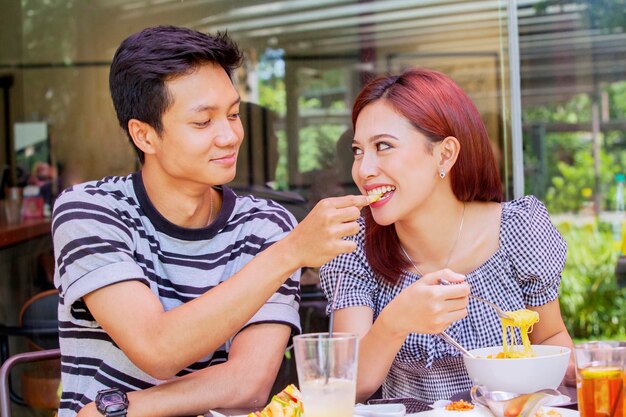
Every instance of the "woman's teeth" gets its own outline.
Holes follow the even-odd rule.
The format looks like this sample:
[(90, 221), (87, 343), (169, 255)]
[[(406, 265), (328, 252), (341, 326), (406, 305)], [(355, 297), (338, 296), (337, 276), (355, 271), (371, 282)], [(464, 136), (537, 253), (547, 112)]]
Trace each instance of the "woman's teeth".
[(381, 186), (383, 187), (378, 187), (367, 192), (369, 198), (370, 204), (375, 202), (381, 199), (385, 193), (395, 190), (395, 187), (391, 186)]

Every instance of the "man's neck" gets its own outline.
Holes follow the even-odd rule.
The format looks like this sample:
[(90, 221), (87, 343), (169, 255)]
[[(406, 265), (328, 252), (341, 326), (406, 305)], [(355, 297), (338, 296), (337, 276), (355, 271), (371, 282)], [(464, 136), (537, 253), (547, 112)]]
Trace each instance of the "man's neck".
[(155, 172), (145, 167), (142, 170), (142, 178), (144, 187), (149, 200), (159, 213), (169, 221), (178, 226), (188, 228), (198, 228), (205, 227), (211, 220), (215, 218), (221, 206), (221, 196), (211, 186), (187, 181), (180, 181)]

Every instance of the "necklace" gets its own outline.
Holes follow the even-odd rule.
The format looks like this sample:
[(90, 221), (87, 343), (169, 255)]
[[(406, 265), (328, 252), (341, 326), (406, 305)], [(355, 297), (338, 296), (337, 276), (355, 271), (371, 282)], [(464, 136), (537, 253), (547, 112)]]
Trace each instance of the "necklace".
[[(464, 221), (465, 212), (466, 204), (467, 203), (463, 202), (463, 208), (462, 215), (457, 235), (450, 251), (449, 255), (443, 268), (446, 268), (449, 264), (459, 239), (463, 227)], [(406, 257), (410, 262), (418, 275), (424, 275), (417, 266), (413, 260), (408, 254), (402, 244), (400, 244), (400, 247)]]
[(212, 188), (211, 187), (209, 192), (210, 194), (210, 207), (209, 218), (207, 224), (207, 226), (211, 224), (213, 208), (212, 190)]

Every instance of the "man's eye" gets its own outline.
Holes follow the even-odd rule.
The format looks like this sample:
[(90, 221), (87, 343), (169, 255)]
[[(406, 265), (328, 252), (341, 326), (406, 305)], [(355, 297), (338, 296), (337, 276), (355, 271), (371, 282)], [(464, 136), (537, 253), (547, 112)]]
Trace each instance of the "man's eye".
[(240, 117), (240, 113), (237, 112), (237, 113), (230, 114), (228, 117), (231, 119), (239, 119)]
[(204, 127), (208, 126), (211, 122), (211, 120), (207, 120), (207, 121), (198, 122), (194, 122), (193, 125), (199, 127)]

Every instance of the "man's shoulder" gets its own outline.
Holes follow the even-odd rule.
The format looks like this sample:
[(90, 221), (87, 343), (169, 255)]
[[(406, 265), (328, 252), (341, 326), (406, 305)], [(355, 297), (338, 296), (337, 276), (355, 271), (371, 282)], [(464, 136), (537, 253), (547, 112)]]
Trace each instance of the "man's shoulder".
[(266, 198), (249, 194), (239, 194), (230, 189), (226, 188), (224, 190), (225, 193), (232, 193), (235, 200), (233, 213), (235, 217), (246, 217), (249, 219), (281, 219), (281, 221), (286, 221), (293, 226), (298, 223), (292, 213), (279, 203), (270, 198)]
[(99, 180), (89, 181), (73, 185), (65, 189), (58, 197), (55, 202), (55, 212), (61, 207), (70, 207), (74, 209), (99, 206), (118, 207), (133, 205), (135, 200), (132, 183), (132, 175), (126, 176), (111, 176), (105, 177)]
[(85, 195), (112, 195), (127, 194), (129, 189), (132, 188), (132, 175), (125, 176), (108, 176), (98, 180), (87, 181), (82, 183), (75, 184), (68, 187), (60, 194), (60, 197), (65, 197), (68, 195), (78, 198)]

